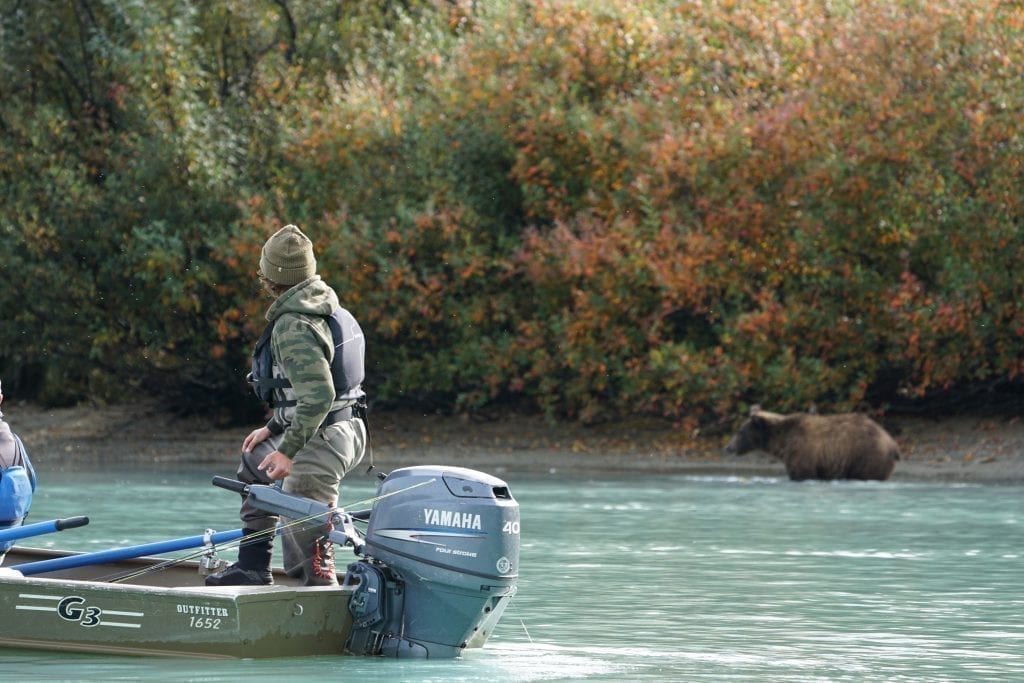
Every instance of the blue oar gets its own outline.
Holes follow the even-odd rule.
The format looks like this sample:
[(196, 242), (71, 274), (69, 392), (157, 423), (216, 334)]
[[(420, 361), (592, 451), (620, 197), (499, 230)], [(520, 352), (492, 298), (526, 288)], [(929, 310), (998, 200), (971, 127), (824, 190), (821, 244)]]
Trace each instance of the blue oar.
[(66, 529), (84, 526), (89, 523), (89, 517), (79, 516), (69, 518), (59, 519), (0, 529), (0, 543), (60, 531)]
[(148, 555), (154, 555), (203, 546), (208, 542), (215, 544), (229, 542), (241, 538), (243, 534), (241, 529), (206, 534), (165, 541), (87, 553), (15, 565), (10, 567), (26, 576), (97, 564), (136, 558)]

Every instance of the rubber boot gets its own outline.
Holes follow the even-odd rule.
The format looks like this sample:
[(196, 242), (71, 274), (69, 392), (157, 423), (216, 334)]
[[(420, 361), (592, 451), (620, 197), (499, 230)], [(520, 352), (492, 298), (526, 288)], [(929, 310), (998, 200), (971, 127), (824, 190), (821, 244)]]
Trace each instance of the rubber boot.
[(330, 530), (330, 525), (316, 524), (289, 529), (283, 536), (285, 552), (285, 566), (290, 576), (301, 579), (306, 586), (337, 585), (334, 554), (334, 545), (326, 535)]
[[(250, 529), (243, 529), (243, 536), (238, 553), (238, 561), (230, 565), (219, 572), (207, 576), (204, 583), (208, 586), (253, 585), (270, 585), (274, 583), (270, 567), (272, 555), (272, 537), (269, 532), (262, 532)], [(255, 534), (260, 534), (256, 539), (250, 538)]]
[(310, 560), (305, 579), (305, 585), (338, 585), (336, 573), (334, 549), (334, 543), (326, 536), (320, 536), (314, 540)]

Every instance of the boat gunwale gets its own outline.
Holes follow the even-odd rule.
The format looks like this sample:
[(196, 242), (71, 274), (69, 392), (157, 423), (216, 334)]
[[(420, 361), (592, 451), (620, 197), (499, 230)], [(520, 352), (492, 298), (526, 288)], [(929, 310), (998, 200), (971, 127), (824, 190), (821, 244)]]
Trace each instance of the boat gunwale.
[[(304, 595), (317, 593), (336, 594), (351, 594), (358, 584), (319, 586), (305, 586), (291, 578), (281, 569), (274, 569), (274, 577), (281, 583), (259, 586), (242, 585), (236, 586), (171, 585), (156, 583), (126, 583), (88, 578), (78, 578), (66, 574), (102, 566), (129, 568), (157, 567), (168, 560), (150, 555), (123, 560), (61, 570), (65, 575), (59, 576), (47, 576), (43, 574), (24, 576), (7, 564), (0, 565), (0, 590), (7, 584), (50, 586), (66, 585), (75, 587), (114, 592), (174, 595), (180, 593), (194, 597), (198, 596), (231, 600), (242, 598), (248, 603), (255, 597), (284, 600), (294, 595)], [(44, 556), (48, 558), (69, 557), (84, 554), (79, 552), (15, 546), (7, 555)], [(199, 563), (193, 560), (183, 560), (168, 567), (167, 570), (199, 582), (202, 578), (198, 571)]]

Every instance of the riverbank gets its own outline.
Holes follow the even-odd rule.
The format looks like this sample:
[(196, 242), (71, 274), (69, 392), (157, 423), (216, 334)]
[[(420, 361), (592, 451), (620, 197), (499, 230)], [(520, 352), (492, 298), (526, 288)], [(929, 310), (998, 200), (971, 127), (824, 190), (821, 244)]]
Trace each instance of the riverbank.
[[(593, 427), (570, 424), (550, 424), (541, 417), (513, 415), (490, 421), (409, 413), (374, 412), (370, 419), (374, 462), (380, 472), (414, 464), (441, 464), (468, 467), (502, 476), (515, 473), (557, 476), (572, 474), (684, 473), (696, 475), (785, 476), (782, 463), (757, 454), (738, 457), (721, 453), (728, 436), (701, 437), (684, 434), (665, 421), (637, 420)], [(4, 401), (4, 417), (25, 442), (37, 469), (72, 469), (109, 464), (151, 464), (157, 468), (208, 466), (218, 474), (233, 471), (246, 428), (220, 429), (197, 418), (179, 418), (162, 412), (156, 404), (106, 407), (43, 408), (29, 404)], [(1024, 420), (1017, 416), (975, 416), (941, 418), (901, 417), (887, 418), (886, 425), (898, 442), (903, 455), (894, 472), (892, 481), (937, 481), (1000, 484), (1024, 484)]]

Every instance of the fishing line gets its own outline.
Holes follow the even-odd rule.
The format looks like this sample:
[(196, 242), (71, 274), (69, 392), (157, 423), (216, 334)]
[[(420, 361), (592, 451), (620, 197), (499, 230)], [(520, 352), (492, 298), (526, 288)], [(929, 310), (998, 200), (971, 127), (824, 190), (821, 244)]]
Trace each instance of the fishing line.
[(407, 492), (419, 487), (434, 483), (437, 479), (431, 478), (398, 490), (385, 494), (355, 502), (345, 506), (345, 508), (349, 508), (357, 506), (362, 506), (368, 504), (372, 504), (380, 500), (402, 493)]
[[(519, 620), (523, 630), (528, 639), (531, 644), (535, 644), (526, 626), (524, 619), (521, 617), (517, 617)], [(510, 614), (517, 609), (517, 607), (514, 599), (510, 598), (507, 610)]]
[(534, 641), (532, 639), (523, 619), (519, 618), (522, 627), (525, 634), (526, 634), (530, 644), (534, 644)]

